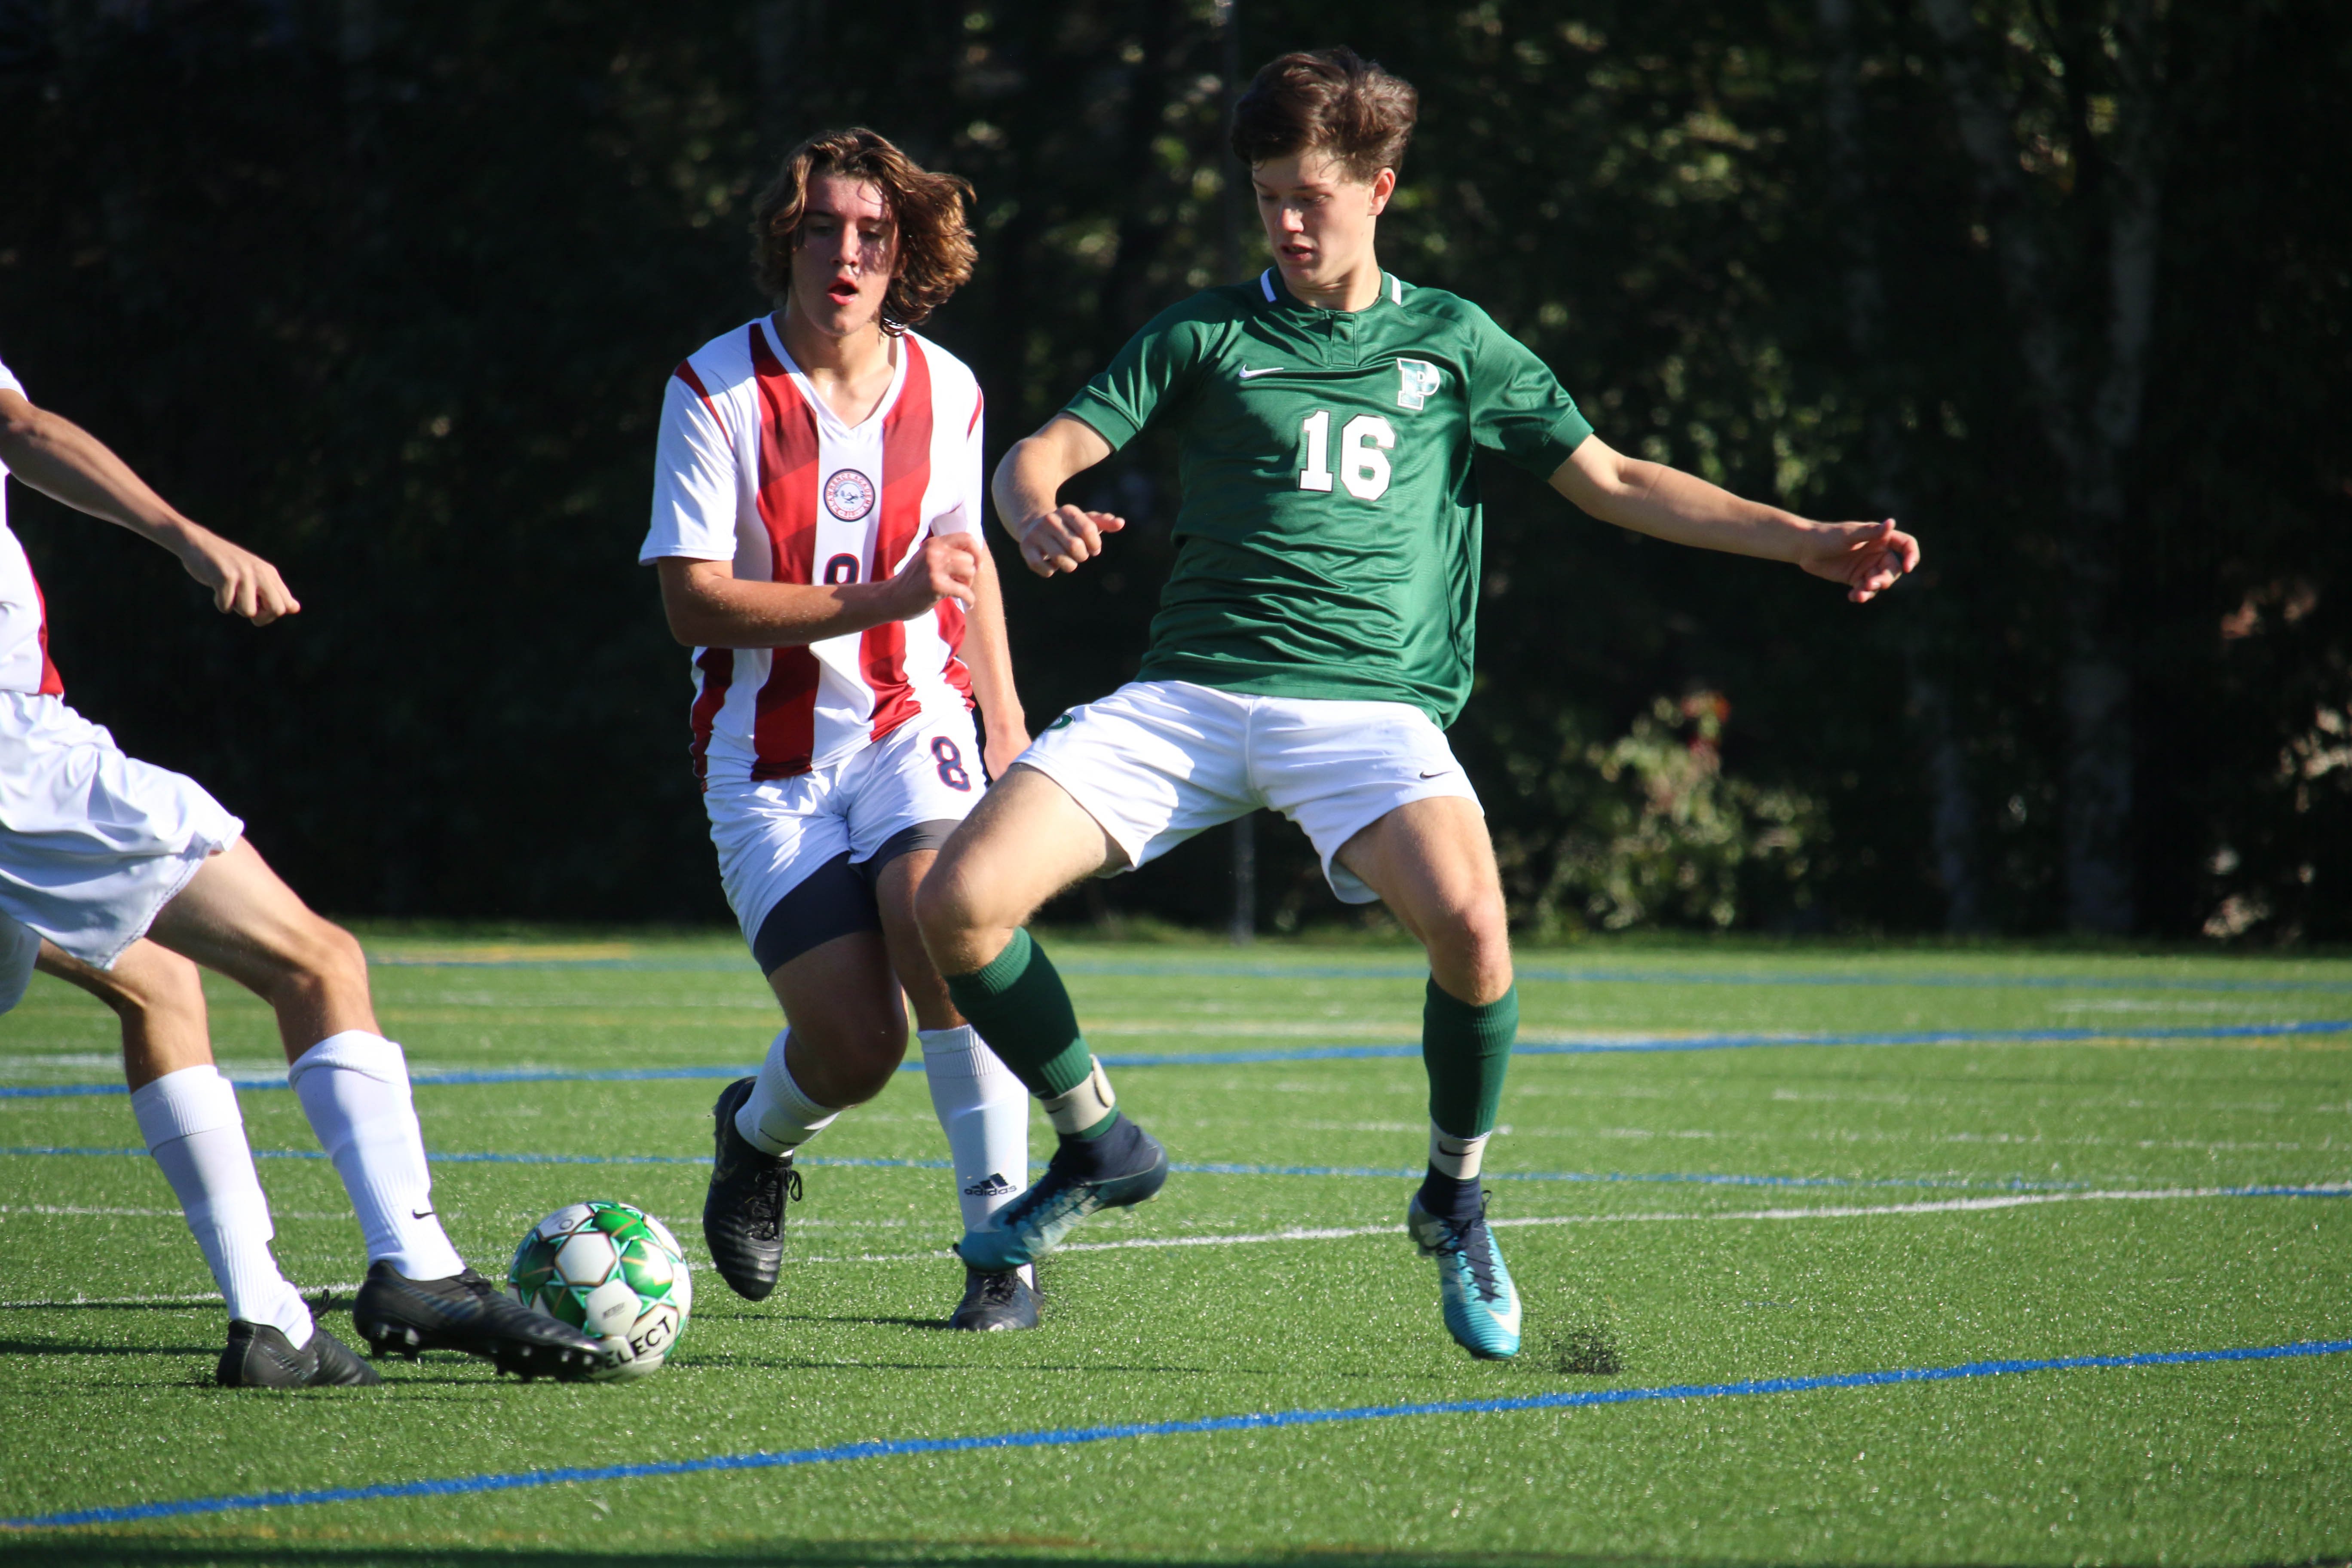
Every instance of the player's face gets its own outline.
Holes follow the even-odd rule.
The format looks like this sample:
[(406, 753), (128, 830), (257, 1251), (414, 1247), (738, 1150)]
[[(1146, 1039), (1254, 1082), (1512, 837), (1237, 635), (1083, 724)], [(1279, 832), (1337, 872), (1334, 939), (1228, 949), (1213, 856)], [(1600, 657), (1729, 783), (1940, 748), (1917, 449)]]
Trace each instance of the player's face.
[(1396, 185), (1393, 172), (1383, 169), (1369, 181), (1351, 176), (1337, 160), (1319, 151), (1265, 161), (1253, 167), (1253, 183), (1258, 209), (1276, 262), (1295, 292), (1334, 287), (1370, 260), (1378, 217)]
[(839, 174), (812, 175), (793, 262), (792, 307), (819, 331), (833, 336), (845, 336), (876, 324), (896, 267), (896, 231), (886, 198), (875, 185)]

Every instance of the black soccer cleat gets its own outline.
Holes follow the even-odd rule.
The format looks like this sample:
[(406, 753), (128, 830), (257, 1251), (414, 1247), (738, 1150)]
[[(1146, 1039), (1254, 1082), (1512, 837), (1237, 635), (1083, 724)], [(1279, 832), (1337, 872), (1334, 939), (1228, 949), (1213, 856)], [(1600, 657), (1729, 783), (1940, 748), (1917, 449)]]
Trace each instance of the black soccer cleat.
[(489, 1359), (501, 1373), (512, 1373), (527, 1380), (542, 1374), (569, 1381), (584, 1380), (614, 1365), (616, 1357), (596, 1339), (504, 1296), (470, 1267), (453, 1278), (415, 1280), (399, 1273), (387, 1259), (372, 1264), (352, 1307), (353, 1322), (377, 1356), (398, 1355), (413, 1360), (425, 1350), (448, 1349)]
[(756, 1079), (747, 1077), (727, 1085), (714, 1104), (715, 1158), (703, 1214), (704, 1238), (719, 1275), (737, 1294), (754, 1302), (765, 1300), (775, 1289), (782, 1262), (785, 1203), (802, 1196), (802, 1181), (788, 1156), (770, 1156), (745, 1141), (735, 1126), (736, 1113), (753, 1090)]
[(967, 1282), (964, 1296), (948, 1325), (952, 1331), (992, 1331), (1032, 1329), (1038, 1325), (1041, 1296), (1018, 1268), (996, 1272), (985, 1271), (967, 1264)]
[(323, 1326), (314, 1325), (310, 1341), (298, 1350), (277, 1326), (232, 1320), (227, 1342), (217, 1365), (216, 1381), (221, 1386), (280, 1388), (375, 1385), (383, 1382), (378, 1373)]

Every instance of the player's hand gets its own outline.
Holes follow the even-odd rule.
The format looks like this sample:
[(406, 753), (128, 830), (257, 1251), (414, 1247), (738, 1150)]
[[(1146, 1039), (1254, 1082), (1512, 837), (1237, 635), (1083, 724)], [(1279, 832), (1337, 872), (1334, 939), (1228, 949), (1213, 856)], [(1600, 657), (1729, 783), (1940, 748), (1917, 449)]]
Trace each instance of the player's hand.
[(1815, 524), (1814, 552), (1797, 562), (1806, 573), (1846, 584), (1850, 602), (1864, 603), (1892, 587), (1902, 576), (1916, 569), (1922, 554), (1916, 538), (1897, 530), (1892, 518), (1875, 523), (1853, 522)]
[(262, 626), (301, 609), (275, 567), (266, 560), (196, 525), (188, 524), (176, 551), (189, 574), (212, 592), (216, 609)]
[(979, 564), (979, 542), (967, 533), (959, 533), (928, 538), (892, 581), (898, 611), (891, 618), (904, 620), (924, 614), (943, 599), (952, 599), (968, 607), (975, 602)]
[(1011, 766), (1028, 747), (1032, 739), (1023, 722), (1001, 723), (992, 717), (982, 714), (986, 721), (983, 748), (983, 762), (988, 777), (992, 781), (1003, 779)]
[(1104, 536), (1124, 530), (1124, 519), (1115, 515), (1065, 504), (1032, 517), (1021, 531), (1021, 553), (1031, 572), (1043, 577), (1076, 571), (1084, 562), (1102, 553)]

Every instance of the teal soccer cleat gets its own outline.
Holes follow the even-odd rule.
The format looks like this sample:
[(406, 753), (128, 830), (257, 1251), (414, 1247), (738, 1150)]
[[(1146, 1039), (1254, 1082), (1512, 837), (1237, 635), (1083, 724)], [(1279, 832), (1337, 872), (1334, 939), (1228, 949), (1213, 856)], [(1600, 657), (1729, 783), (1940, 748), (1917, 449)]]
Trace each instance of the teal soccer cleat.
[(955, 1249), (966, 1263), (983, 1272), (1004, 1272), (1034, 1262), (1052, 1252), (1083, 1219), (1103, 1209), (1133, 1205), (1152, 1197), (1166, 1182), (1169, 1165), (1164, 1148), (1139, 1128), (1123, 1173), (1081, 1176), (1073, 1173), (1066, 1151), (1058, 1152), (1038, 1182), (991, 1216), (985, 1227), (967, 1234)]
[(1422, 1206), (1417, 1194), (1408, 1207), (1407, 1229), (1423, 1255), (1437, 1259), (1444, 1324), (1455, 1341), (1477, 1359), (1499, 1360), (1516, 1357), (1520, 1348), (1521, 1309), (1517, 1291), (1486, 1221), (1483, 1202), (1477, 1217), (1465, 1223), (1435, 1216)]

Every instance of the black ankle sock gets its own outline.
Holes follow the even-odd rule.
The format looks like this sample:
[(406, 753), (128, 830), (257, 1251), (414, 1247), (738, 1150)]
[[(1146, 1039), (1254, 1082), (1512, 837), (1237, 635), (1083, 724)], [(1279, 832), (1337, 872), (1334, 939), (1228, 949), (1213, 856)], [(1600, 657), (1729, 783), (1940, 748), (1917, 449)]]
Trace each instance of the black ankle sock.
[(1111, 1126), (1088, 1135), (1061, 1134), (1054, 1163), (1074, 1177), (1089, 1180), (1125, 1172), (1133, 1164), (1141, 1136), (1139, 1128), (1114, 1108), (1110, 1117)]
[(1419, 1193), (1421, 1207), (1433, 1215), (1461, 1223), (1466, 1223), (1477, 1217), (1482, 1211), (1483, 1197), (1477, 1179), (1462, 1180), (1444, 1175), (1432, 1167), (1426, 1174)]

